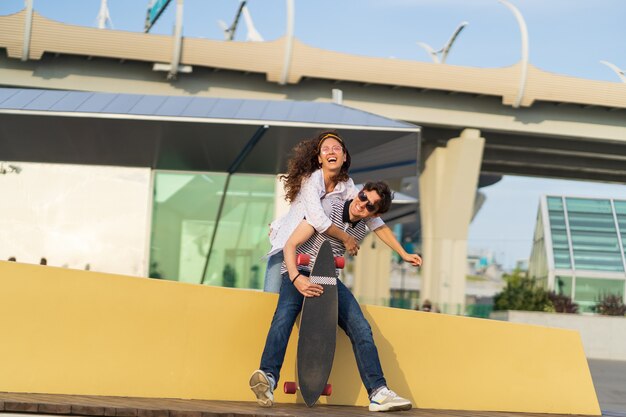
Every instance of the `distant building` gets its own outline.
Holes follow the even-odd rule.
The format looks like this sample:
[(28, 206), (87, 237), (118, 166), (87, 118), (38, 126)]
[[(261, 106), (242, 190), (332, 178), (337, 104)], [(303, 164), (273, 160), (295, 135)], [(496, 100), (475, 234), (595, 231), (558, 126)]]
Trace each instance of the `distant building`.
[(549, 289), (572, 297), (579, 304), (581, 312), (590, 311), (595, 302), (601, 295), (610, 293), (624, 296), (626, 281), (626, 262), (624, 241), (626, 237), (626, 201), (610, 199), (600, 199), (557, 196), (541, 196), (529, 265), (529, 276), (537, 279)]
[(515, 269), (521, 271), (528, 271), (529, 265), (529, 259), (518, 259), (516, 262), (516, 264)]

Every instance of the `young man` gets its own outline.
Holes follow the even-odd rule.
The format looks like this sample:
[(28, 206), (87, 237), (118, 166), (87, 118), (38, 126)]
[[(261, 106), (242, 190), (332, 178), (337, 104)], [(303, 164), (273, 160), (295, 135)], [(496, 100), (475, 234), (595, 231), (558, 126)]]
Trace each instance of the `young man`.
[[(266, 407), (273, 406), (273, 391), (277, 385), (289, 338), (296, 318), (302, 307), (303, 297), (314, 297), (322, 294), (323, 287), (309, 281), (310, 267), (296, 265), (296, 253), (305, 253), (311, 255), (311, 264), (322, 243), (325, 239), (330, 241), (334, 256), (342, 256), (346, 250), (342, 242), (327, 235), (319, 233), (304, 220), (292, 234), (283, 249), (285, 261), (282, 270), (282, 281), (278, 303), (267, 338), (261, 361), (260, 369), (253, 373), (249, 382), (259, 404)], [(387, 388), (377, 350), (369, 324), (363, 315), (358, 303), (350, 291), (341, 281), (337, 280), (339, 324), (351, 340), (361, 378), (368, 392), (370, 400), (369, 411), (388, 411), (407, 410), (412, 407), (411, 402), (399, 396)], [(367, 230), (364, 219), (376, 217), (390, 209), (392, 196), (388, 185), (383, 182), (367, 182), (356, 199), (345, 201), (332, 199), (325, 202), (330, 212), (330, 218), (333, 223), (344, 230), (359, 242), (366, 236)], [(421, 265), (421, 258), (416, 254), (416, 264)]]

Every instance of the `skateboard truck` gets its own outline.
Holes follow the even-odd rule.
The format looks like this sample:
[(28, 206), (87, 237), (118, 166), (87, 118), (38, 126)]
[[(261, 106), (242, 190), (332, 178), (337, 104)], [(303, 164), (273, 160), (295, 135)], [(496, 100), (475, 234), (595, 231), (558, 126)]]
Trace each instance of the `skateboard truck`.
[[(299, 253), (301, 254), (297, 254), (296, 262), (298, 266), (304, 266), (309, 265), (310, 261), (311, 258), (309, 254)], [(334, 257), (335, 265), (335, 267), (339, 269), (343, 269), (345, 266), (345, 258), (343, 257)]]
[[(285, 383), (284, 381), (283, 389), (284, 393), (289, 394), (295, 394), (299, 388), (296, 382), (290, 381), (286, 381)], [(329, 396), (332, 394), (332, 385), (327, 383), (324, 389), (320, 395)]]

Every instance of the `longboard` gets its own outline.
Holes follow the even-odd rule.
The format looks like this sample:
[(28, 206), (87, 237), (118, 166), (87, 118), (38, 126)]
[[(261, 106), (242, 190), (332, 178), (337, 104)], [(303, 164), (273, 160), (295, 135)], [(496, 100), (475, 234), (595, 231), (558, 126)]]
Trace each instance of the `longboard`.
[[(327, 383), (332, 367), (335, 352), (336, 338), (336, 329), (338, 321), (338, 303), (336, 265), (343, 268), (343, 258), (334, 259), (330, 242), (324, 241), (317, 255), (312, 269), (310, 278), (312, 282), (323, 286), (324, 291), (321, 296), (304, 299), (300, 322), (299, 338), (297, 353), (297, 372), (299, 389), (306, 405), (311, 408), (322, 394), (330, 395), (331, 388)], [(286, 392), (295, 393), (295, 384), (286, 382), (284, 388)]]

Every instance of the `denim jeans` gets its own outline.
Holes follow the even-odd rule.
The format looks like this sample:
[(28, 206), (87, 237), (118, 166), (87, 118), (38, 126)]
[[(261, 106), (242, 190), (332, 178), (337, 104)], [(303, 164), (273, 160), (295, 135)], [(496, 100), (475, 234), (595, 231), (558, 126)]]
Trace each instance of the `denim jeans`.
[(280, 291), (282, 279), (280, 271), (284, 258), (282, 250), (270, 256), (268, 259), (265, 276), (264, 285), (264, 291), (267, 292), (279, 293)]
[[(338, 324), (346, 333), (351, 341), (361, 379), (369, 394), (378, 388), (386, 385), (376, 346), (374, 342), (371, 327), (363, 315), (360, 306), (350, 291), (341, 281), (337, 280), (339, 315)], [(266, 341), (265, 347), (262, 355), (260, 369), (267, 373), (272, 374), (277, 383), (280, 377), (280, 373), (292, 329), (296, 319), (302, 307), (303, 297), (291, 282), (287, 273), (282, 275), (282, 282), (277, 306)]]

